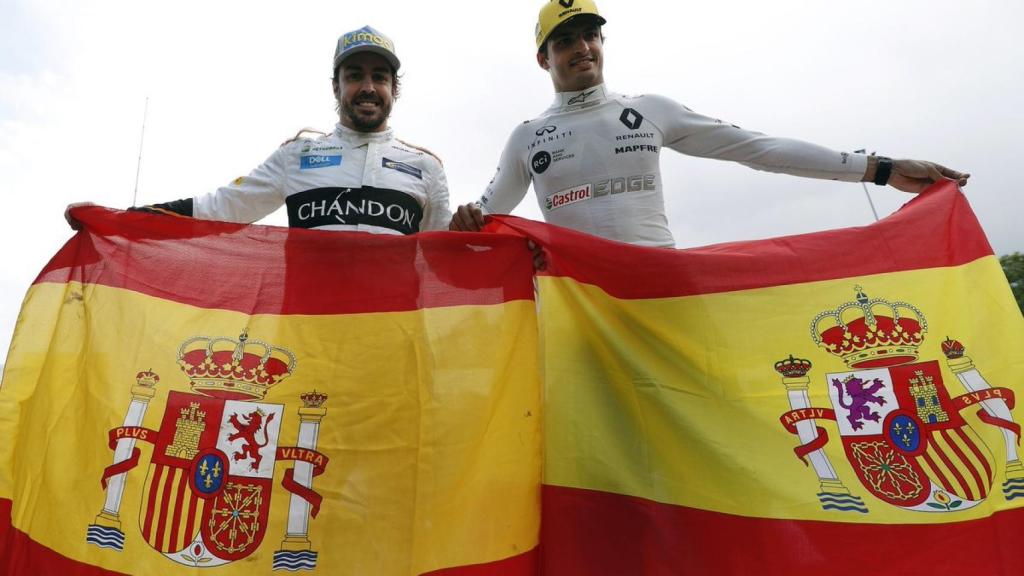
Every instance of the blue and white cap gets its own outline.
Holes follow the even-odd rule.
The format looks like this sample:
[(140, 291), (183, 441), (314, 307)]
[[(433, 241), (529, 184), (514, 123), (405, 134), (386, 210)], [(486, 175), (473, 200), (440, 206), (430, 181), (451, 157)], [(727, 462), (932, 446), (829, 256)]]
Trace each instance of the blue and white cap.
[(400, 62), (394, 51), (394, 44), (391, 39), (368, 25), (359, 29), (343, 34), (338, 40), (334, 58), (332, 72), (336, 70), (343, 60), (357, 53), (364, 52), (372, 52), (380, 55), (385, 58), (396, 71), (400, 68)]

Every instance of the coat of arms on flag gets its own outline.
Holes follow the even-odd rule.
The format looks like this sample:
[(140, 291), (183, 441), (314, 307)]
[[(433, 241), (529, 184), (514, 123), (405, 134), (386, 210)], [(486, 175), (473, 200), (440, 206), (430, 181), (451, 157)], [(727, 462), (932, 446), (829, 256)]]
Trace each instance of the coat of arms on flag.
[[(866, 502), (846, 486), (824, 449), (830, 438), (818, 420), (832, 420), (836, 423), (846, 457), (864, 489), (876, 499), (903, 509), (924, 512), (952, 512), (969, 509), (985, 501), (999, 472), (996, 458), (961, 412), (978, 405), (977, 416), (982, 423), (1001, 428), (1005, 451), (1002, 490), (1007, 501), (1024, 496), (1024, 470), (1017, 451), (1021, 427), (1013, 421), (1014, 393), (1009, 389), (990, 386), (966, 354), (964, 344), (948, 338), (941, 345), (948, 369), (957, 379), (947, 384), (938, 360), (918, 361), (919, 349), (929, 328), (924, 313), (911, 304), (870, 297), (858, 286), (855, 300), (819, 314), (811, 323), (811, 337), (820, 348), (845, 362), (847, 370), (827, 373), (823, 379), (833, 408), (812, 407), (809, 395), (812, 361), (791, 356), (774, 364), (783, 379), (791, 408), (779, 418), (786, 429), (801, 439), (795, 453), (816, 472), (820, 485), (818, 497), (824, 510), (868, 513)], [(967, 392), (954, 397), (957, 383)]]
[(328, 458), (316, 451), (317, 432), (324, 414), (325, 394), (314, 392), (300, 395), (298, 446), (281, 447), (280, 439), (286, 406), (262, 401), (268, 391), (294, 372), (298, 361), (292, 352), (248, 337), (247, 331), (237, 338), (195, 336), (180, 344), (177, 363), (189, 379), (193, 393), (169, 391), (159, 430), (142, 428), (143, 418), (151, 401), (156, 397), (159, 376), (149, 370), (138, 373), (124, 425), (109, 432), (109, 445), (114, 451), (114, 463), (105, 470), (102, 480), (107, 499), (95, 522), (87, 528), (87, 542), (120, 551), (126, 545), (119, 512), (128, 472), (138, 464), (141, 454), (137, 440), (154, 444), (144, 486), (138, 524), (142, 539), (169, 559), (188, 566), (212, 567), (227, 564), (251, 556), (264, 540), (272, 498), (274, 469), (278, 460), (295, 460), (295, 467), (286, 471), (282, 484), (291, 494), (287, 534), (274, 556), (273, 570), (314, 569), (317, 557), (308, 540), (309, 517), (318, 515), (321, 498), (312, 488), (312, 479), (326, 468)]

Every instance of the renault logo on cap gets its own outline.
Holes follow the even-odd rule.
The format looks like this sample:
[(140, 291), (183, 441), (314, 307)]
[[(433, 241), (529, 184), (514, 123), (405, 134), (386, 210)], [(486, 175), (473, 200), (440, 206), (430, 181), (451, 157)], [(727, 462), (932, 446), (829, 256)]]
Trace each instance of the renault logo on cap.
[(574, 5), (574, 0), (559, 0), (559, 4), (566, 8), (570, 8)]

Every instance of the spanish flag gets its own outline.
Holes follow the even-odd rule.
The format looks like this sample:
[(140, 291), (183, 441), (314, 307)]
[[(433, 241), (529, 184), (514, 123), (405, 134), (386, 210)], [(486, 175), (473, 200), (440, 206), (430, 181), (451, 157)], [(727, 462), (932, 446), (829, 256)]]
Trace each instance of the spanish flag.
[(338, 575), (437, 575), (534, 574), (539, 536), (541, 451), (537, 335), (531, 257), (521, 238), (507, 235), (430, 233), (400, 237), (245, 226), (87, 207), (76, 212), (85, 227), (48, 264), (28, 292), (9, 353), (0, 396), (0, 570), (6, 574), (199, 574), (245, 574), (297, 571)]
[[(879, 224), (862, 228), (681, 251), (632, 247), (513, 217), (496, 218), (489, 234), (429, 233), (400, 238), (240, 226), (94, 209), (79, 213), (86, 226), (47, 266), (26, 298), (0, 392), (0, 518), (0, 568), (10, 573), (128, 573), (317, 571), (330, 574), (575, 575), (967, 575), (1024, 573), (1016, 541), (1024, 526), (1024, 478), (1015, 395), (1024, 383), (1024, 324), (994, 256), (963, 196), (951, 185), (936, 187)], [(534, 282), (524, 236), (544, 245), (549, 267)]]
[(539, 320), (544, 378), (544, 454), (541, 571), (552, 575), (997, 575), (1024, 574), (1019, 539), (1024, 532), (1024, 477), (1020, 441), (1022, 416), (1014, 398), (1024, 387), (1024, 323), (1000, 267), (964, 197), (951, 184), (935, 187), (880, 223), (866, 227), (681, 251), (637, 248), (509, 217), (500, 224), (546, 246), (549, 271), (539, 279)]

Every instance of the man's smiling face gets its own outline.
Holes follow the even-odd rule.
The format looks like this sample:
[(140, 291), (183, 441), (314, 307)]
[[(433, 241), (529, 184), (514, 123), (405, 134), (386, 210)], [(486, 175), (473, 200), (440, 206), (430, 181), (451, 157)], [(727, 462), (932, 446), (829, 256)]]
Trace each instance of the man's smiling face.
[(592, 18), (577, 17), (557, 27), (548, 38), (542, 51), (537, 53), (538, 64), (550, 73), (557, 92), (563, 92), (584, 90), (603, 83), (603, 39), (599, 24)]
[(394, 74), (389, 64), (382, 56), (371, 53), (359, 53), (345, 59), (340, 66), (334, 85), (335, 94), (339, 103), (341, 124), (348, 128), (363, 132), (385, 131), (394, 99)]

